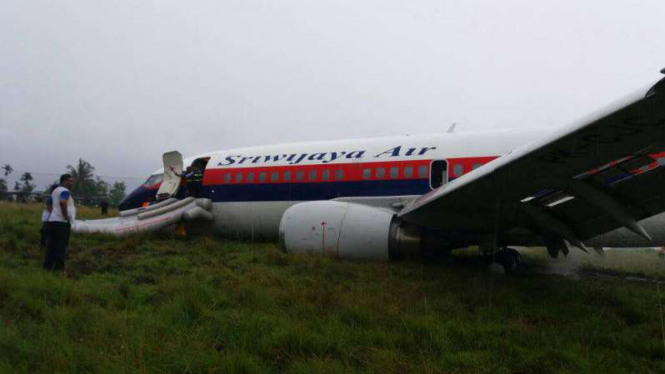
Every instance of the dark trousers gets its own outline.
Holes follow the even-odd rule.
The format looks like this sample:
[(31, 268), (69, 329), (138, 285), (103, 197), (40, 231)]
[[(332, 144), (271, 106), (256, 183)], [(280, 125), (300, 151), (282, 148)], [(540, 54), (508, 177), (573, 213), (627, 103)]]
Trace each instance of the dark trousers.
[(43, 249), (47, 246), (49, 235), (49, 222), (42, 222), (42, 226), (40, 229), (41, 238), (40, 241), (40, 245)]
[(188, 194), (188, 196), (198, 198), (200, 197), (201, 187), (201, 183), (193, 182), (187, 184)]
[(65, 262), (67, 247), (69, 242), (71, 227), (70, 223), (60, 222), (49, 222), (49, 240), (47, 240), (47, 248), (43, 267), (47, 270), (62, 271), (65, 269)]

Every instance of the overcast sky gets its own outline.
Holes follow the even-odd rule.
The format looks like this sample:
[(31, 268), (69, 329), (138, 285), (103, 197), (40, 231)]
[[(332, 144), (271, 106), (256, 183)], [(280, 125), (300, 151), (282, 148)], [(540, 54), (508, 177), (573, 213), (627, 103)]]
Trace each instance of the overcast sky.
[(1, 0), (0, 5), (0, 164), (9, 163), (17, 170), (34, 172), (40, 189), (80, 157), (94, 164), (98, 173), (111, 182), (121, 175), (132, 187), (160, 166), (162, 152), (177, 149), (186, 156), (211, 150), (285, 142), (444, 132), (455, 121), (459, 131), (501, 128), (562, 126), (660, 77), (659, 70), (665, 66), (665, 0), (586, 1), (558, 0), (547, 3), (530, 1), (357, 0), (207, 1), (71, 1)]

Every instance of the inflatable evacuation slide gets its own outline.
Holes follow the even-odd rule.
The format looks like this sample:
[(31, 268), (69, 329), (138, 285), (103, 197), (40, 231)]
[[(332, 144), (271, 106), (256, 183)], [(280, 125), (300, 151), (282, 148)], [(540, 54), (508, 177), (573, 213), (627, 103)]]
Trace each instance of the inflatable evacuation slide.
[(156, 195), (163, 200), (149, 206), (120, 212), (120, 216), (106, 219), (90, 220), (76, 220), (72, 226), (72, 231), (80, 233), (106, 233), (120, 236), (138, 232), (158, 231), (182, 221), (191, 221), (200, 219), (210, 221), (214, 218), (210, 211), (212, 206), (211, 200), (202, 198), (197, 199), (190, 197), (180, 200), (173, 197), (177, 192), (179, 187), (181, 178), (177, 175), (183, 171), (183, 163), (181, 154), (176, 151), (163, 154), (164, 172), (164, 179)]

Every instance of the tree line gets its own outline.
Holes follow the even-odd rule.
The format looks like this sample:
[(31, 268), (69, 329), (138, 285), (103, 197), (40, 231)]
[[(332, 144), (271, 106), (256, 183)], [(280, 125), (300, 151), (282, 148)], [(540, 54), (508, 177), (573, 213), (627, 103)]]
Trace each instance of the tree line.
[[(126, 184), (122, 181), (116, 181), (111, 185), (94, 174), (96, 168), (83, 159), (79, 159), (77, 165), (68, 165), (65, 172), (71, 174), (75, 182), (71, 192), (77, 202), (87, 205), (92, 205), (97, 204), (102, 200), (107, 200), (111, 206), (117, 206), (125, 196)], [(33, 182), (34, 178), (30, 172), (24, 172), (19, 179), (19, 181), (15, 181), (12, 192), (10, 190), (6, 179), (14, 170), (10, 164), (4, 164), (0, 169), (5, 177), (0, 178), (0, 200), (8, 200), (12, 196), (16, 196), (20, 199), (26, 200), (28, 196), (47, 194), (48, 188), (43, 192), (39, 193), (35, 191), (36, 186)], [(59, 184), (57, 180), (51, 184)]]

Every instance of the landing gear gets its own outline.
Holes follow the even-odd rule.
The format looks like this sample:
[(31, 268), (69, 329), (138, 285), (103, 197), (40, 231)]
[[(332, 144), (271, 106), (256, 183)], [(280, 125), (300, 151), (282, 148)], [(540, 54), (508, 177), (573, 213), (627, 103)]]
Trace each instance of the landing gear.
[(505, 273), (512, 273), (516, 272), (520, 268), (522, 261), (522, 257), (518, 251), (512, 248), (505, 247), (500, 249), (493, 254), (493, 263), (499, 264), (504, 269)]

